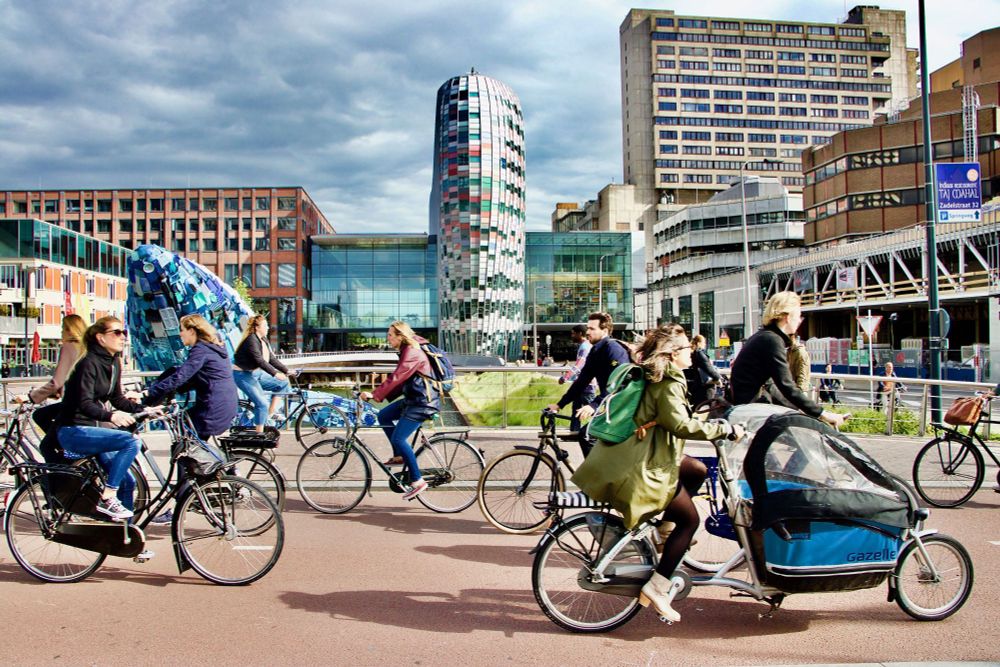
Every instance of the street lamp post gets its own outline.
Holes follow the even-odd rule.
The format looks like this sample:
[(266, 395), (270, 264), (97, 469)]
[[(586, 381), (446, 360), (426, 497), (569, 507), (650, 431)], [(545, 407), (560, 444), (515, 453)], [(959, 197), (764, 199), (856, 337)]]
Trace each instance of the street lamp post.
[(598, 311), (603, 313), (603, 263), (605, 259), (612, 256), (611, 254), (604, 254), (599, 259), (599, 306)]
[[(744, 172), (753, 160), (748, 160), (741, 163), (739, 171), (741, 190), (742, 231), (743, 237), (744, 271), (744, 340), (753, 334), (753, 313), (751, 301), (751, 280), (748, 229), (745, 182)], [(776, 164), (777, 160), (764, 158), (759, 161), (766, 164)]]

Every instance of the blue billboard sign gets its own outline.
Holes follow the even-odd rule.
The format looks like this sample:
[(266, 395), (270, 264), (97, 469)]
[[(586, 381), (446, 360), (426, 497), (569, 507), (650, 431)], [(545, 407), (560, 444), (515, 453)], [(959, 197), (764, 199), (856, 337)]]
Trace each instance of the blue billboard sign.
[(982, 217), (981, 209), (982, 205), (980, 173), (980, 165), (976, 163), (935, 163), (935, 173), (938, 222), (979, 222)]

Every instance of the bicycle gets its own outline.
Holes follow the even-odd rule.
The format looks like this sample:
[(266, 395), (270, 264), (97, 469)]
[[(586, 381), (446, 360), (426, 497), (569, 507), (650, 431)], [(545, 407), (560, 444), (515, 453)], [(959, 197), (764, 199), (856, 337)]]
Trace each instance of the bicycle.
[[(957, 427), (937, 423), (931, 424), (937, 435), (919, 451), (914, 461), (912, 472), (915, 489), (922, 499), (931, 505), (944, 508), (959, 507), (970, 499), (982, 486), (985, 474), (985, 460), (980, 450), (985, 451), (996, 465), (1000, 467), (1000, 461), (977, 432), (978, 427), (985, 422), (989, 423), (989, 404), (998, 397), (992, 392), (978, 393), (986, 403), (986, 407), (969, 427), (968, 433), (962, 433)], [(1000, 485), (1000, 471), (996, 482)]]
[[(405, 465), (399, 473), (391, 471), (358, 436), (364, 403), (360, 398), (360, 391), (355, 387), (353, 394), (356, 401), (356, 420), (349, 426), (347, 436), (324, 440), (311, 446), (302, 454), (296, 469), (296, 481), (300, 495), (309, 506), (322, 513), (333, 514), (345, 513), (355, 508), (370, 491), (373, 477), (371, 461), (386, 475), (391, 490), (402, 494), (408, 489), (409, 473)], [(484, 467), (483, 453), (467, 441), (468, 430), (437, 433), (428, 437), (420, 427), (413, 437), (412, 443), (421, 473), (428, 486), (416, 499), (427, 508), (438, 513), (456, 513), (468, 508), (476, 499), (475, 487)]]
[[(280, 435), (280, 431), (294, 427), (295, 437), (304, 450), (323, 439), (335, 437), (346, 437), (349, 424), (347, 417), (337, 404), (330, 400), (310, 401), (307, 396), (308, 388), (302, 388), (297, 382), (298, 374), (289, 374), (289, 381), (292, 386), (291, 391), (283, 396), (289, 397), (286, 406), (292, 406), (286, 414), (264, 429)], [(233, 423), (234, 429), (246, 430), (253, 429), (255, 406), (249, 399), (241, 398), (238, 403), (238, 411)]]
[(274, 463), (274, 450), (278, 440), (266, 436), (261, 438), (252, 430), (242, 432), (232, 432), (228, 435), (214, 437), (214, 442), (228, 457), (227, 474), (245, 478), (257, 484), (269, 494), (280, 512), (284, 510), (286, 501), (287, 483), (283, 473)]
[[(19, 486), (22, 480), (19, 471), (16, 467), (18, 463), (39, 463), (43, 461), (39, 446), (44, 435), (33, 421), (30, 415), (41, 405), (29, 403), (23, 403), (12, 409), (0, 409), (0, 418), (7, 420), (7, 426), (2, 447), (0, 451), (0, 494), (8, 494)], [(129, 471), (136, 484), (136, 502), (148, 501), (148, 483), (143, 487), (145, 480), (138, 462), (133, 462)], [(4, 507), (0, 505), (0, 516), (4, 511)]]
[[(771, 616), (789, 594), (802, 592), (850, 591), (888, 583), (888, 598), (915, 620), (943, 620), (958, 611), (970, 596), (974, 578), (972, 560), (963, 545), (952, 537), (923, 528), (930, 511), (920, 508), (909, 489), (850, 450), (828, 470), (839, 472), (845, 464), (861, 472), (851, 478), (862, 483), (845, 503), (796, 504), (809, 520), (785, 520), (795, 514), (780, 511), (784, 498), (769, 497), (766, 478), (784, 487), (774, 492), (808, 500), (811, 487), (824, 488), (824, 482), (775, 474), (765, 462), (768, 448), (786, 434), (773, 433), (756, 448), (751, 479), (736, 476), (744, 454), (725, 440), (715, 441), (724, 507), (736, 517), (737, 551), (720, 568), (708, 574), (694, 576), (678, 568), (671, 577), (670, 601), (683, 600), (694, 586), (721, 586), (770, 605), (762, 616)], [(640, 611), (640, 592), (660, 561), (654, 547), (655, 517), (626, 531), (621, 518), (582, 493), (559, 492), (540, 504), (549, 508), (553, 521), (533, 550), (532, 591), (543, 613), (560, 627), (576, 632), (605, 632), (623, 625)], [(862, 568), (851, 558), (859, 540), (879, 539), (888, 546)], [(899, 522), (887, 533), (864, 518), (869, 512), (878, 513), (890, 497)], [(815, 428), (793, 415), (775, 427)], [(772, 512), (773, 521), (758, 526), (752, 514), (763, 510)], [(830, 535), (839, 535), (842, 541), (835, 557), (830, 554)], [(564, 519), (561, 511), (568, 506), (590, 510)], [(746, 579), (729, 576), (734, 569), (746, 564)], [(876, 480), (880, 491), (863, 496)], [(808, 525), (818, 532), (811, 536)]]
[[(139, 416), (162, 420), (171, 436), (170, 470), (164, 475), (144, 444), (141, 453), (162, 484), (157, 495), (128, 522), (109, 522), (95, 510), (105, 474), (94, 456), (82, 458), (69, 465), (26, 462), (15, 465), (24, 481), (9, 499), (4, 519), (4, 530), (10, 550), (21, 567), (32, 576), (45, 582), (66, 583), (81, 581), (97, 570), (109, 554), (139, 560), (146, 544), (145, 527), (172, 501), (177, 501), (171, 524), (171, 537), (180, 573), (190, 568), (209, 581), (224, 585), (248, 584), (266, 575), (276, 563), (283, 549), (284, 527), (280, 512), (264, 490), (248, 480), (224, 474), (225, 460), (214, 456), (204, 458), (208, 448), (197, 437), (185, 414), (174, 404), (163, 417), (140, 412)], [(182, 479), (180, 467), (187, 471)]]
[(577, 433), (556, 434), (556, 420), (570, 421), (571, 417), (543, 409), (541, 415), (537, 447), (517, 446), (493, 459), (482, 473), (475, 494), (481, 511), (488, 522), (503, 532), (514, 534), (528, 534), (534, 532), (550, 520), (549, 514), (534, 505), (554, 492), (566, 490), (566, 482), (560, 466), (566, 467), (571, 477), (575, 471), (569, 460), (569, 453), (558, 445), (558, 441), (577, 441)]

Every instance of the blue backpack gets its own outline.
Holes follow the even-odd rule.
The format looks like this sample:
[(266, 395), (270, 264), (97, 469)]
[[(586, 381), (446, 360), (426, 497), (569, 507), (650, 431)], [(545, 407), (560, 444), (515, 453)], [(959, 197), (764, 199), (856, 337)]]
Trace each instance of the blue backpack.
[(447, 392), (452, 390), (454, 384), (455, 374), (454, 367), (445, 351), (430, 343), (421, 343), (420, 348), (425, 354), (429, 360), (433, 375), (430, 379), (434, 382), (439, 391)]

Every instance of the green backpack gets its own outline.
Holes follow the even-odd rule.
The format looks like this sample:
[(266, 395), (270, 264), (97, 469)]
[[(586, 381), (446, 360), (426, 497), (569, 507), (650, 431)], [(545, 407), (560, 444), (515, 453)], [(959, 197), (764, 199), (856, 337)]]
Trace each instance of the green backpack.
[(610, 375), (606, 387), (606, 395), (602, 400), (588, 426), (588, 435), (609, 444), (618, 444), (631, 437), (637, 428), (634, 418), (646, 386), (646, 381), (641, 367), (630, 363), (618, 366)]

